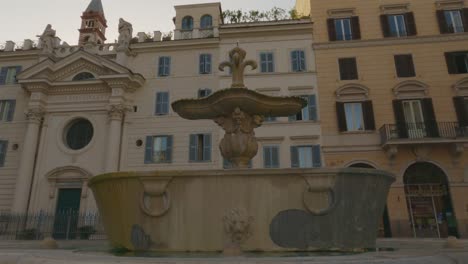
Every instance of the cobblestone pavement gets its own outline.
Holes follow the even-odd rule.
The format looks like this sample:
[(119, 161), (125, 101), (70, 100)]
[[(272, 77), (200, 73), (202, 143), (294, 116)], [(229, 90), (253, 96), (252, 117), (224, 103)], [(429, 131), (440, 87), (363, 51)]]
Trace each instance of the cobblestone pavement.
[(172, 264), (182, 263), (187, 264), (263, 264), (271, 263), (292, 264), (323, 264), (328, 263), (337, 264), (341, 263), (364, 264), (368, 263), (391, 264), (403, 263), (414, 264), (468, 264), (468, 240), (459, 241), (462, 247), (455, 249), (445, 248), (445, 240), (421, 239), (387, 239), (378, 241), (378, 246), (382, 248), (392, 248), (394, 251), (380, 251), (361, 254), (340, 256), (288, 257), (247, 257), (225, 258), (217, 256), (167, 257), (150, 258), (134, 257), (117, 257), (108, 253), (110, 249), (105, 241), (60, 241), (58, 250), (40, 250), (40, 242), (10, 241), (0, 241), (0, 264), (60, 264), (64, 263), (77, 264), (128, 264), (132, 263)]

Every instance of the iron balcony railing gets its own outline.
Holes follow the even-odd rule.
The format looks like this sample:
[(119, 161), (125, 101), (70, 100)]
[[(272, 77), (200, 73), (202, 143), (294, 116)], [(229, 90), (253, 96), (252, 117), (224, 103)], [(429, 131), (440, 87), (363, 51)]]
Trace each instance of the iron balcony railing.
[(434, 138), (447, 139), (457, 139), (461, 138), (468, 137), (468, 127), (464, 126), (460, 126), (459, 122), (422, 122), (420, 123), (407, 123), (387, 124), (381, 127), (380, 130), (381, 140), (382, 144), (386, 144), (392, 141), (405, 139), (412, 140), (417, 140)]
[(0, 212), (0, 240), (41, 240), (47, 237), (52, 237), (58, 240), (101, 240), (106, 239), (106, 237), (100, 217), (98, 213), (88, 213), (66, 212), (54, 214), (43, 212), (24, 214), (14, 214), (7, 212)]

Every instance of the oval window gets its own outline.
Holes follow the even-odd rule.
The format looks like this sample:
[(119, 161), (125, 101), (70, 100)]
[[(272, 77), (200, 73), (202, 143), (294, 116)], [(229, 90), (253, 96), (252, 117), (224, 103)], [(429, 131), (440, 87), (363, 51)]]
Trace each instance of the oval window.
[(87, 146), (90, 142), (93, 136), (94, 130), (91, 122), (85, 119), (80, 118), (75, 120), (71, 122), (66, 131), (65, 137), (66, 144), (70, 149), (74, 150), (78, 150), (82, 149)]

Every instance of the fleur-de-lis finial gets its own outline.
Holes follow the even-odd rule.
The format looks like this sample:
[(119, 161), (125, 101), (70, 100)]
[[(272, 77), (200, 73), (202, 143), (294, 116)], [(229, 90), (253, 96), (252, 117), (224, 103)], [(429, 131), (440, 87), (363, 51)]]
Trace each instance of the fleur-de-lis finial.
[(238, 47), (237, 47), (229, 52), (230, 62), (222, 62), (219, 66), (219, 71), (224, 71), (224, 68), (229, 67), (232, 72), (232, 83), (231, 88), (246, 88), (244, 82), (244, 71), (247, 66), (251, 66), (252, 70), (255, 70), (257, 67), (257, 62), (250, 60), (245, 61), (246, 51)]

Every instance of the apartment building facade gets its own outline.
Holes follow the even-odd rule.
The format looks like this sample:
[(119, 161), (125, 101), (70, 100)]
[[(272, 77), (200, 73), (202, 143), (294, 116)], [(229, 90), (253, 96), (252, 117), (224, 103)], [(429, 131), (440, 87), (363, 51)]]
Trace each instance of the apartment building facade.
[(200, 98), (230, 86), (230, 72), (221, 72), (218, 68), (219, 63), (228, 59), (228, 51), (238, 45), (247, 51), (247, 59), (257, 60), (259, 69), (246, 72), (246, 86), (264, 94), (304, 96), (310, 104), (296, 115), (288, 118), (268, 117), (262, 128), (256, 131), (260, 143), (259, 152), (252, 162), (254, 168), (322, 167), (317, 85), (314, 54), (312, 50), (312, 23), (308, 20), (275, 21), (224, 25), (220, 3), (176, 6), (174, 39), (157, 32), (151, 38), (144, 33), (134, 34), (131, 24), (121, 19), (119, 26), (119, 43), (105, 44), (106, 20), (102, 3), (98, 0), (93, 0), (83, 14), (78, 46), (71, 46), (61, 43), (52, 27), (48, 26), (40, 38), (40, 46), (36, 47), (28, 40), (19, 48), (9, 41), (0, 54), (0, 210), (20, 213), (43, 211), (52, 213), (67, 210), (84, 212), (96, 210), (92, 194), (87, 187), (88, 180), (93, 176), (107, 172), (125, 171), (189, 170), (229, 168), (229, 164), (223, 160), (217, 146), (223, 135), (222, 129), (211, 121), (191, 121), (180, 118), (170, 109), (171, 102), (184, 98)]
[(393, 172), (398, 177), (390, 191), (387, 207), (382, 224), (382, 233), (387, 236), (402, 237), (427, 237), (468, 236), (468, 199), (466, 195), (468, 188), (468, 94), (468, 1), (458, 0), (420, 0), (406, 1), (384, 0), (380, 1), (360, 0), (341, 1), (337, 0), (324, 1), (310, 0), (311, 11), (303, 10), (299, 12), (310, 14), (314, 27), (314, 43), (320, 99), (323, 156), (327, 167), (365, 167), (381, 169)]

